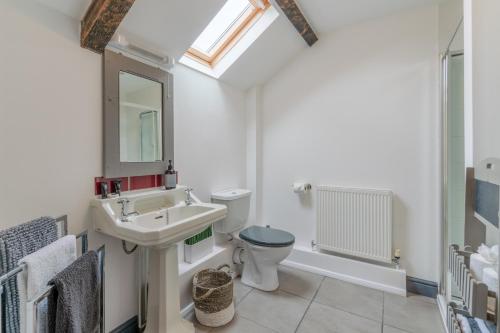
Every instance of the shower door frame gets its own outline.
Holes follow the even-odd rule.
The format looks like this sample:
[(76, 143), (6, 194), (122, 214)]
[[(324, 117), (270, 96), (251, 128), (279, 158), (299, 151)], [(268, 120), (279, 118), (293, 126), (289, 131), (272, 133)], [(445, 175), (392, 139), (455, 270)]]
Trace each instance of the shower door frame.
[(448, 139), (448, 132), (449, 92), (449, 79), (450, 60), (452, 57), (459, 56), (464, 56), (464, 50), (452, 51), (447, 50), (447, 52), (443, 53), (440, 60), (441, 68), (440, 88), (441, 100), (441, 120), (442, 124), (441, 133), (442, 146), (441, 159), (441, 172), (442, 176), (441, 191), (442, 212), (441, 233), (442, 238), (441, 251), (441, 256), (439, 294), (444, 296), (448, 302), (448, 249), (449, 245), (448, 228), (448, 176), (448, 150), (449, 146)]

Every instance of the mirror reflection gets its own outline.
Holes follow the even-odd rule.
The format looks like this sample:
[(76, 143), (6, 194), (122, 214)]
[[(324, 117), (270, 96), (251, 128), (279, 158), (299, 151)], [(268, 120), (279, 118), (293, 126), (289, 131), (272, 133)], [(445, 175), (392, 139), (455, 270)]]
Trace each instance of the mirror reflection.
[(163, 160), (162, 133), (162, 83), (125, 72), (121, 71), (119, 77), (120, 115), (120, 162), (153, 162)]

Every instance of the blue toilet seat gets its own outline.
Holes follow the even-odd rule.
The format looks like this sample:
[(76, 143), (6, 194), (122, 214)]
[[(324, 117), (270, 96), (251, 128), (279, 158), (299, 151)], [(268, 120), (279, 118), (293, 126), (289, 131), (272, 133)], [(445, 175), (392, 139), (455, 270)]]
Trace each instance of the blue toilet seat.
[(266, 247), (286, 247), (294, 244), (295, 239), (294, 235), (288, 232), (283, 230), (266, 227), (256, 226), (252, 226), (242, 230), (239, 234), (240, 238), (254, 245)]

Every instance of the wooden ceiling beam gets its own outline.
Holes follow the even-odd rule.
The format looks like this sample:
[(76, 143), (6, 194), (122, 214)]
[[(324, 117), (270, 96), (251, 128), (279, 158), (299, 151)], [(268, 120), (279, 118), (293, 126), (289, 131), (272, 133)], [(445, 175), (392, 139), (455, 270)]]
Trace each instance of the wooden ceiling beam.
[(295, 1), (296, 0), (275, 0), (289, 20), (310, 47), (318, 40), (318, 38), (312, 28), (309, 24)]
[(113, 36), (115, 32), (133, 4), (135, 0), (93, 0), (82, 21), (81, 22), (81, 47), (89, 49), (98, 53), (103, 53), (106, 46)]

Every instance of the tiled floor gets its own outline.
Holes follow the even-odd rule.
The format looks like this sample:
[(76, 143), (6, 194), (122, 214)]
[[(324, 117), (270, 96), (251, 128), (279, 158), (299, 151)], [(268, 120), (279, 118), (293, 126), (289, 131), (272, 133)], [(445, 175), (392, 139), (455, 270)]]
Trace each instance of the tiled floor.
[(287, 333), (291, 332), (308, 333), (445, 333), (435, 300), (419, 296), (402, 297), (298, 270), (280, 267), (280, 289), (274, 292), (263, 292), (249, 287), (236, 280), (234, 293), (237, 314), (231, 323), (223, 327), (217, 328), (204, 327), (195, 321), (196, 332), (225, 333)]

